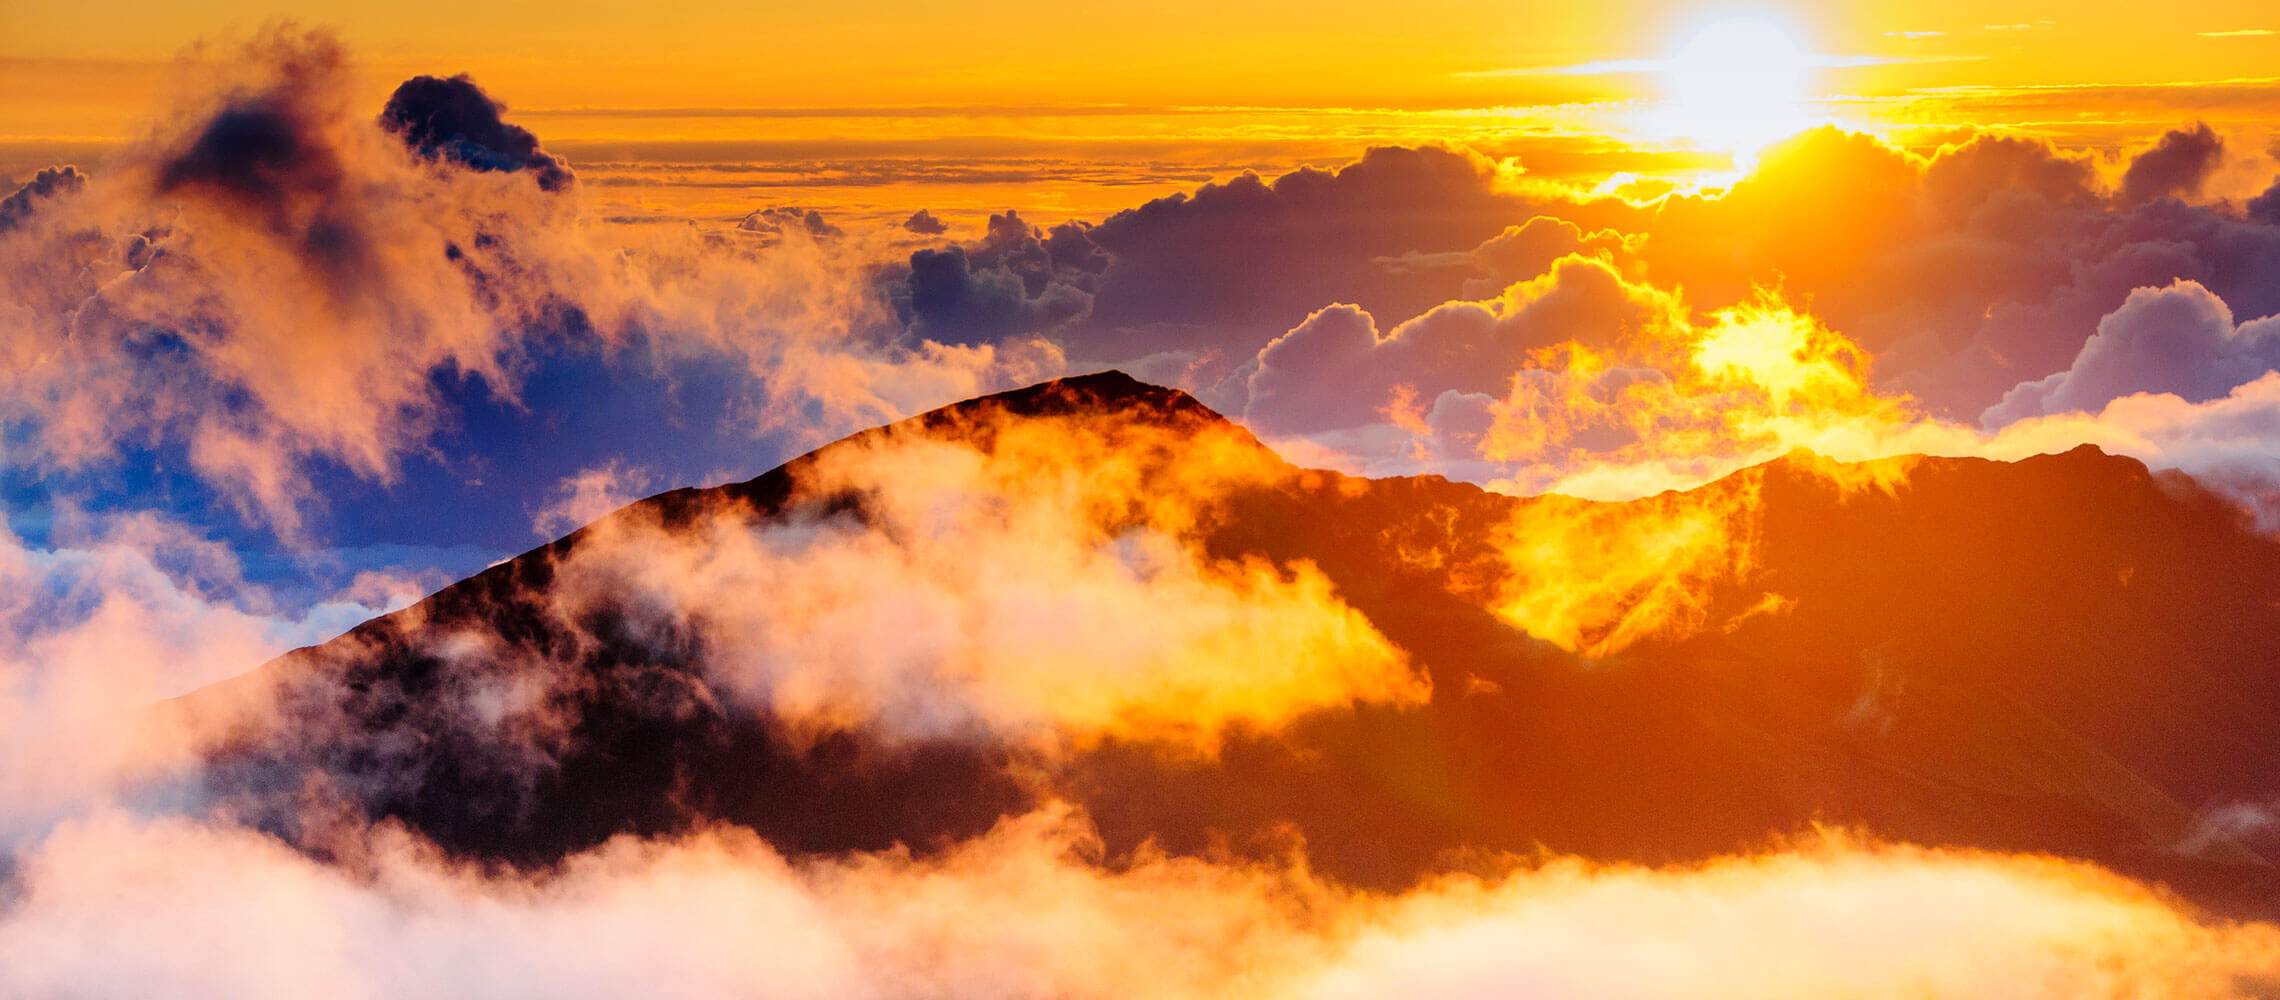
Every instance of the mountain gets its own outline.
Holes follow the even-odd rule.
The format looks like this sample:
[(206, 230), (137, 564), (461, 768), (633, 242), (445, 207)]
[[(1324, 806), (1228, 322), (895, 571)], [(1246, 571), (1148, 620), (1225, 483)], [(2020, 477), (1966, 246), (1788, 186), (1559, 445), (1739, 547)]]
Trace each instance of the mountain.
[[(1361, 885), (1400, 886), (1484, 851), (1550, 851), (1654, 864), (1746, 849), (1823, 823), (1913, 843), (2043, 852), (2094, 860), (2228, 913), (2280, 913), (2280, 838), (2262, 829), (2261, 809), (2279, 800), (2280, 545), (2247, 530), (2239, 513), (2190, 482), (2090, 448), (2013, 462), (1915, 457), (1849, 465), (1797, 453), (1697, 488), (1624, 503), (1510, 497), (1434, 477), (1370, 480), (1293, 467), (1192, 398), (1109, 372), (977, 399), (848, 438), (745, 483), (660, 494), (342, 636), (182, 701), (193, 712), (274, 692), (276, 709), (246, 718), (209, 755), (209, 792), (298, 844), (324, 849), (312, 795), (367, 818), (395, 818), (464, 856), (538, 866), (622, 832), (662, 834), (713, 821), (746, 825), (790, 853), (943, 845), (1053, 797), (1083, 808), (1111, 850), (1282, 852), (1299, 840), (1316, 870)], [(1112, 547), (1209, 468), (1239, 467), (1169, 521), (1210, 562), (1317, 573), (1432, 685), (1429, 697), (1312, 709), (1278, 726), (1232, 725), (1202, 752), (1119, 732), (1053, 744), (966, 724), (888, 734), (863, 723), (804, 723), (726, 691), (705, 662), (729, 654), (702, 614), (657, 614), (655, 596), (597, 591), (581, 560), (605, 547), (638, 563), (646, 546), (746, 532), (876, 531), (898, 545), (890, 494), (847, 480), (843, 465), (898, 442), (950, 442), (972, 455), (1002, 453), (1025, 427), (1089, 436), (1025, 455), (1080, 483), (1103, 454), (1129, 460), (1139, 486), (1086, 509)], [(807, 599), (802, 579), (760, 578), (737, 599), (781, 610)], [(975, 551), (971, 571), (985, 584), (998, 553)]]

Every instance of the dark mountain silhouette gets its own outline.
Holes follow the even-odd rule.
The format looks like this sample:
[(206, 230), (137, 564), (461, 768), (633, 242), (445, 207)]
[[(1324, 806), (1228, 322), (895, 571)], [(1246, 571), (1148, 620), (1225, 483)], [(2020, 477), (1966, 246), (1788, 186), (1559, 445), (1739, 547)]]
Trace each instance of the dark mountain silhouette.
[[(445, 589), (421, 604), (264, 667), (286, 692), (281, 723), (244, 728), (211, 756), (212, 790), (279, 833), (322, 851), (313, 797), (407, 824), (461, 855), (537, 866), (621, 832), (661, 834), (712, 820), (747, 825), (791, 853), (942, 845), (1053, 795), (1083, 806), (1114, 853), (1149, 841), (1174, 852), (1286, 850), (1295, 833), (1318, 870), (1361, 885), (1398, 886), (1484, 850), (1553, 851), (1653, 863), (1747, 849), (1822, 822), (1916, 843), (2045, 852), (2097, 861), (2229, 913), (2280, 913), (2280, 839), (2204, 823), (2210, 810), (2280, 801), (2280, 546), (2247, 531), (2238, 512), (2188, 481), (2088, 448), (2018, 461), (1917, 459), (1891, 488), (1844, 486), (1871, 471), (1796, 454), (1689, 492), (1616, 505), (1507, 497), (1434, 477), (1371, 480), (1302, 471), (1231, 495), (1203, 527), (1211, 554), (1310, 561), (1434, 682), (1429, 705), (1315, 713), (1276, 735), (1235, 732), (1212, 759), (1113, 742), (1045, 761), (1016, 746), (965, 738), (890, 744), (851, 730), (801, 744), (763, 715), (673, 693), (701, 689), (693, 638), (644, 631), (606, 609), (567, 624), (545, 607), (558, 565), (596, 530), (587, 528)], [(1617, 520), (1746, 495), (1750, 569), (1706, 582), (1699, 624), (1588, 658), (1529, 635), (1489, 610), (1513, 569), (1496, 542), (1521, 513), (1547, 505)], [(1023, 418), (1110, 414), (1186, 432), (1223, 422), (1188, 396), (1106, 372), (971, 401), (907, 421), (903, 429), (960, 436), (992, 409)], [(550, 697), (566, 729), (539, 752), (461, 717), (473, 677), (507, 676), (534, 655), (580, 673)], [(741, 484), (660, 494), (625, 512), (684, 526), (727, 509), (780, 518), (793, 503), (837, 504), (861, 518), (860, 497), (801, 498), (794, 487), (813, 455)], [(483, 649), (439, 652), (437, 637), (472, 627), (496, 638)]]

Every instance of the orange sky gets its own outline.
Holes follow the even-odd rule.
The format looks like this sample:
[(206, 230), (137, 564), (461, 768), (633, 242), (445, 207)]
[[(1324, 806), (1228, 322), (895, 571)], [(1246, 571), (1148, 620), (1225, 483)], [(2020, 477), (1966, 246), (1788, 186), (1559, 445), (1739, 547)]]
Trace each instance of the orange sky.
[[(685, 168), (673, 189), (651, 189), (637, 174), (599, 186), (610, 211), (635, 216), (668, 212), (739, 215), (752, 202), (751, 176), (715, 181), (685, 172), (724, 162), (794, 164), (780, 198), (886, 214), (920, 202), (964, 214), (1017, 203), (1049, 216), (1096, 213), (1232, 172), (1344, 161), (1368, 143), (1451, 140), (1520, 159), (1533, 175), (1559, 178), (1726, 168), (1638, 126), (1641, 105), (1671, 96), (1655, 65), (1707, 21), (1741, 12), (1783, 23), (1820, 63), (1810, 74), (1814, 118), (1876, 129), (1903, 141), (1935, 141), (1948, 125), (2012, 126), (2074, 145), (2121, 145), (2200, 117), (2262, 145), (2264, 124), (2280, 116), (2280, 10), (2261, 0), (2220, 0), (2170, 6), (2150, 25), (2141, 5), (1915, 2), (1710, 4), (1663, 0), (1560, 6), (1456, 0), (1206, 3), (1183, 0), (1146, 7), (1008, 2), (977, 5), (861, 0), (825, 5), (689, 4), (665, 11), (587, 0), (548, 3), (336, 0), (293, 12), (302, 23), (335, 28), (361, 61), (373, 108), (397, 81), (418, 73), (471, 73), (550, 145), (580, 164), (639, 163), (652, 172)], [(0, 174), (15, 176), (49, 162), (92, 161), (162, 104), (177, 60), (201, 42), (240, 39), (280, 15), (267, 0), (194, 4), (102, 0), (83, 4), (9, 5), (0, 26)], [(892, 166), (914, 156), (929, 163), (1021, 162), (1000, 180), (970, 176), (940, 192), (920, 171), (894, 178)], [(871, 174), (853, 180), (822, 165), (866, 161)]]
[[(700, 3), (669, 10), (588, 0), (549, 3), (335, 0), (292, 12), (305, 23), (337, 26), (382, 79), (415, 71), (469, 71), (525, 108), (1147, 103), (1235, 105), (1447, 107), (1542, 103), (1591, 97), (1646, 96), (1653, 82), (1619, 76), (1486, 76), (1466, 74), (1656, 56), (1702, 18), (1739, 7), (1790, 20), (1820, 53), (1916, 60), (1832, 71), (1823, 82), (1830, 90), (1884, 95), (1915, 87), (2165, 83), (2271, 77), (2280, 35), (2205, 36), (2201, 33), (2280, 30), (2280, 14), (2260, 0), (2213, 0), (2169, 7), (2150, 25), (2142, 4), (2082, 3), (2055, 17), (2050, 4), (1877, 0), (1838, 7), (1797, 2), (1721, 6), (1676, 0), (1559, 6), (1455, 0), (1222, 3), (1184, 0), (1141, 7), (1006, 2), (978, 5), (862, 0), (818, 6)], [(8, 103), (0, 133), (15, 135), (115, 135), (160, 81), (159, 66), (199, 39), (254, 28), (282, 13), (269, 0), (227, 0), (196, 4), (104, 0), (82, 4), (11, 5), (0, 17)]]

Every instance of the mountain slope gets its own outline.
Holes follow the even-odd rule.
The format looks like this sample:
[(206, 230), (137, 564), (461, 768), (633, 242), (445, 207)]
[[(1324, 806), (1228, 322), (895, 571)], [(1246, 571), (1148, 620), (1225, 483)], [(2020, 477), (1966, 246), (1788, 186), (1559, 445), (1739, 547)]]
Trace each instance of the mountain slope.
[[(1057, 797), (1087, 811), (1113, 852), (1150, 842), (1175, 852), (1286, 849), (1295, 831), (1313, 864), (1334, 878), (1397, 886), (1486, 848), (1651, 862), (1701, 857), (1762, 843), (1820, 821), (1919, 843), (2055, 852), (2166, 882), (2203, 904), (2272, 913), (2272, 843), (2255, 830), (2209, 827), (2210, 809), (2280, 798), (2280, 546), (2247, 534), (2227, 507), (2188, 483), (2088, 449), (2013, 463), (1923, 458), (1847, 466), (1796, 454), (1703, 487), (1625, 504), (1525, 499), (1434, 478), (1365, 480), (1294, 468), (1187, 396), (1108, 373), (1054, 382), (946, 408), (818, 450), (754, 480), (709, 490), (674, 490), (442, 591), (416, 606), (280, 660), (191, 706), (274, 687), (278, 710), (248, 720), (212, 756), (212, 790), (312, 850), (325, 831), (305, 828), (318, 795), (356, 813), (399, 819), (459, 854), (538, 865), (621, 832), (659, 834), (714, 820), (748, 825), (791, 852), (921, 848), (978, 833), (1003, 816)], [(1120, 582), (1151, 587), (1181, 580), (1150, 540), (1190, 543), (1208, 581), (1249, 580), (1247, 593), (1302, 589), (1316, 575), (1431, 685), (1413, 696), (1358, 694), (1267, 719), (1233, 715), (1206, 747), (1118, 723), (1071, 736), (991, 722), (1005, 714), (991, 687), (970, 716), (793, 712), (804, 664), (774, 665), (772, 700), (723, 679), (759, 654), (722, 636), (778, 633), (836, 607), (814, 604), (825, 570), (738, 576), (733, 605), (688, 604), (699, 577), (636, 593), (594, 573), (597, 552), (634, 564), (718, 553), (763, 538), (763, 552), (841, 551), (814, 547), (814, 538), (883, 547), (901, 565), (928, 540), (913, 525), (991, 523), (1007, 551), (973, 551), (950, 571), (996, 594), (1032, 528), (1003, 512), (1024, 510), (1059, 484), (1084, 552), (1110, 552)], [(1029, 465), (977, 494), (971, 482), (916, 487), (929, 469), (1020, 453)], [(883, 626), (852, 632), (929, 667), (925, 636), (903, 635), (890, 602)], [(1104, 636), (1046, 672), (1086, 672), (1125, 662)], [(1266, 684), (1287, 664), (1245, 660), (1221, 664), (1231, 685)], [(720, 622), (756, 608), (778, 632), (727, 633)], [(1038, 704), (1073, 713), (1071, 688)]]

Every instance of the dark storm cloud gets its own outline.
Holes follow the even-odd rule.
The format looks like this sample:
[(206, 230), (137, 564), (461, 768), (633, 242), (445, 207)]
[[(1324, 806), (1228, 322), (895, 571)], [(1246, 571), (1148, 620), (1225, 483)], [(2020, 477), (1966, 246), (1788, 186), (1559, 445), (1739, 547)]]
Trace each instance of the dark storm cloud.
[(1525, 200), (1499, 189), (1497, 165), (1477, 154), (1440, 147), (1385, 147), (1337, 170), (1303, 168), (1269, 180), (1249, 173), (1117, 213), (1096, 225), (1071, 222), (1041, 233), (1012, 213), (993, 217), (983, 240), (951, 250), (924, 250), (914, 255), (900, 300), (918, 332), (953, 343), (984, 343), (1001, 336), (1048, 332), (1079, 357), (1114, 362), (1171, 352), (1243, 358), (1330, 301), (1350, 301), (1398, 321), (1463, 291), (1467, 278), (1498, 267), (1486, 259), (1459, 267), (1414, 269), (1385, 265), (1406, 255), (1468, 254), (1514, 221), (1526, 221)]
[(2100, 200), (2094, 164), (2086, 157), (2063, 155), (2046, 142), (2011, 136), (1990, 134), (1975, 136), (1933, 158), (1923, 169), (1921, 196), (1927, 210), (1937, 218), (1952, 223), (1963, 223), (1976, 213), (2007, 198), (2021, 198), (2074, 208), (2096, 207)]
[(2224, 141), (2203, 121), (2192, 129), (2171, 130), (2163, 135), (2156, 145), (2134, 158), (2121, 180), (2120, 197), (2125, 204), (2135, 205), (2161, 198), (2187, 198), (2198, 194), (2205, 182), (2223, 159)]
[(187, 143), (160, 164), (154, 178), (154, 193), (166, 198), (207, 200), (226, 210), (252, 213), (275, 238), (295, 248), (301, 260), (315, 266), (339, 292), (373, 270), (372, 234), (351, 213), (348, 172), (338, 149), (318, 133), (322, 126), (297, 93), (285, 91), (236, 99), (216, 111)]
[(2270, 226), (2280, 226), (2280, 178), (2276, 178), (2272, 186), (2259, 195), (2249, 200), (2245, 206), (2245, 213), (2248, 219)]
[(1059, 272), (1083, 275), (1095, 275), (1103, 272), (1111, 265), (1113, 258), (1093, 240), (1094, 227), (1082, 221), (1069, 221), (1055, 226), (1044, 234), (1043, 246), (1053, 267)]
[(334, 150), (307, 134), (313, 126), (289, 95), (258, 97), (231, 103), (214, 114), (187, 145), (161, 166), (155, 184), (162, 195), (190, 188), (211, 191), (246, 204), (260, 204), (280, 195), (337, 191), (344, 171)]
[(49, 200), (75, 194), (84, 189), (87, 177), (74, 166), (67, 165), (42, 169), (15, 191), (0, 200), (0, 234), (22, 225)]
[(915, 212), (902, 223), (902, 227), (908, 231), (922, 235), (940, 235), (948, 232), (949, 226), (936, 218), (927, 209), (920, 209)]
[(889, 289), (916, 334), (947, 344), (968, 345), (991, 342), (1005, 337), (1059, 329), (1091, 308), (1091, 282), (1104, 264), (1079, 225), (1057, 226), (1049, 239), (1012, 211), (990, 216), (983, 239), (972, 244), (913, 251), (901, 283)]
[(531, 131), (502, 121), (504, 106), (488, 96), (467, 74), (446, 78), (422, 75), (403, 82), (391, 95), (380, 117), (383, 126), (400, 135), (408, 145), (428, 159), (443, 159), (478, 170), (531, 171), (542, 189), (554, 192), (567, 186), (574, 180), (566, 162), (544, 151)]
[(1101, 276), (1091, 316), (1073, 334), (1072, 350), (1088, 357), (1133, 357), (1164, 350), (1213, 350), (1244, 344), (1245, 352), (1331, 301), (1353, 302), (1383, 316), (1411, 316), (1457, 292), (1461, 273), (1423, 282), (1384, 270), (1372, 260), (1413, 252), (1468, 251), (1512, 222), (1525, 220), (1521, 199), (1497, 189), (1496, 164), (1477, 154), (1439, 147), (1378, 147), (1338, 171), (1304, 168), (1267, 181), (1251, 173), (1115, 214), (1092, 229), (1088, 237), (1115, 261)]

